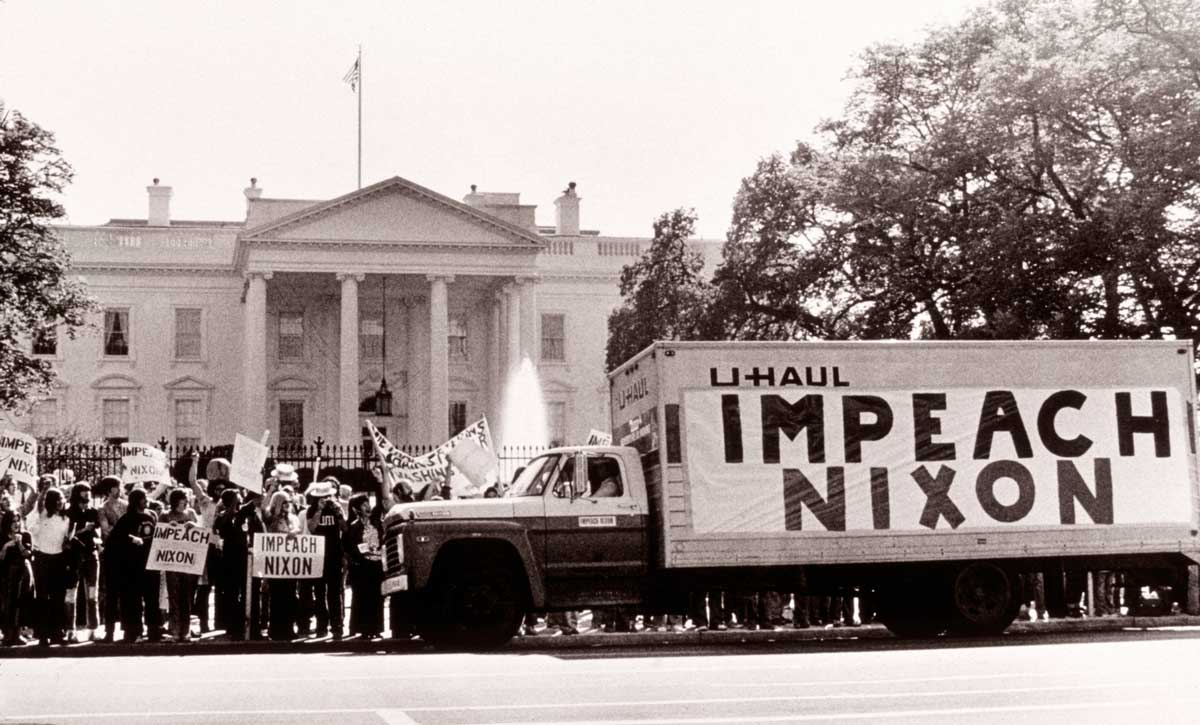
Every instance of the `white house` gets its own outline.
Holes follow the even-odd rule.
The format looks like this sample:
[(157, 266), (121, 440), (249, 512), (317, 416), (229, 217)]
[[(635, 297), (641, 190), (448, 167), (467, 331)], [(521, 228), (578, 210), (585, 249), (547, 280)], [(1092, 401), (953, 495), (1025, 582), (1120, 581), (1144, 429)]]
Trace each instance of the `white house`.
[[(394, 177), (330, 200), (272, 199), (251, 179), (243, 221), (179, 221), (170, 217), (171, 188), (155, 181), (148, 191), (148, 219), (114, 219), (103, 225), (58, 227), (78, 273), (101, 304), (92, 327), (77, 339), (36, 340), (33, 350), (53, 363), (60, 377), (52, 395), (6, 423), (44, 437), (71, 429), (93, 439), (168, 441), (181, 446), (230, 443), (237, 431), (255, 435), (268, 428), (274, 443), (361, 443), (363, 418), (370, 417), (398, 443), (435, 444), (485, 413), (503, 442), (500, 412), (505, 381), (526, 356), (536, 365), (553, 442), (581, 442), (591, 428), (607, 429), (608, 401), (604, 367), (607, 316), (620, 301), (617, 284), (621, 268), (636, 259), (647, 239), (606, 237), (580, 228), (580, 201), (573, 182), (555, 202), (555, 226), (537, 226), (534, 206), (522, 204), (517, 193), (470, 192), (459, 202), (407, 180)], [(372, 411), (383, 376), (393, 394), (392, 416), (381, 418)], [(719, 255), (718, 242), (696, 242), (711, 261)]]

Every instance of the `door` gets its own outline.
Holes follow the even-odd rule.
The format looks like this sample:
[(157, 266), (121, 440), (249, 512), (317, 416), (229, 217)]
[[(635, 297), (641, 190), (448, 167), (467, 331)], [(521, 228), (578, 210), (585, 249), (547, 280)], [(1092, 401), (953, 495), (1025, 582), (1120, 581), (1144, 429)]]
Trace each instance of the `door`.
[(548, 594), (552, 597), (595, 604), (614, 604), (639, 601), (641, 580), (646, 572), (646, 514), (641, 503), (634, 500), (625, 484), (628, 479), (619, 456), (578, 453), (564, 460), (552, 485), (547, 486), (544, 493), (546, 517), (546, 574)]

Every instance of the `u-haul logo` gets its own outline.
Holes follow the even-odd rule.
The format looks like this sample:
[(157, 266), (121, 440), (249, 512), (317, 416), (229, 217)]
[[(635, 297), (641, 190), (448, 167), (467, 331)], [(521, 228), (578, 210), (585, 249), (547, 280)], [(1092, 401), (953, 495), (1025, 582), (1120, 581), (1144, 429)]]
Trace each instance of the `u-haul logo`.
[(616, 516), (582, 516), (578, 519), (580, 527), (616, 527)]

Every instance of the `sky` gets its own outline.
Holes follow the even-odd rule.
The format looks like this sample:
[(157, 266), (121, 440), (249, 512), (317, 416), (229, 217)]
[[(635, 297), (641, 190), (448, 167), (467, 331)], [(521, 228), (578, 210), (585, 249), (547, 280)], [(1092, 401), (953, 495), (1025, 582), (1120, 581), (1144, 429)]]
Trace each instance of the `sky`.
[(267, 197), (329, 199), (357, 189), (357, 96), (342, 80), (362, 45), (363, 185), (397, 175), (459, 200), (477, 183), (480, 191), (520, 192), (522, 204), (536, 204), (538, 224), (554, 224), (554, 200), (571, 180), (578, 183), (582, 226), (613, 236), (651, 236), (654, 217), (677, 207), (696, 209), (698, 237), (724, 238), (735, 192), (760, 159), (810, 139), (819, 121), (839, 114), (850, 86), (845, 79), (859, 52), (875, 42), (913, 42), (931, 25), (955, 21), (984, 0), (812, 0), (724, 2), (470, 2), (227, 2), (0, 0), (0, 101), (56, 134), (59, 148), (76, 173), (63, 199), (70, 224), (98, 224), (113, 218), (145, 218), (147, 186), (155, 176), (173, 188), (172, 217), (178, 219), (241, 220), (246, 210), (242, 189), (256, 176)]

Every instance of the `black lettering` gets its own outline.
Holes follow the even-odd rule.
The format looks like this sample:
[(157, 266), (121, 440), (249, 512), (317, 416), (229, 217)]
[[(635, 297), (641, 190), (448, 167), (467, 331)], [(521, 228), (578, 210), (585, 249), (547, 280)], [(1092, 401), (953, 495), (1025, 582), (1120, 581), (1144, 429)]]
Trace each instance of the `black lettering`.
[(833, 366), (833, 387), (847, 387), (851, 384), (847, 381), (840, 380), (840, 370), (838, 366)]
[(719, 380), (718, 368), (710, 368), (710, 384), (714, 387), (730, 386), (735, 387), (739, 385), (739, 369), (735, 367), (731, 369), (731, 376), (730, 380), (724, 382)]
[(739, 397), (737, 394), (723, 394), (721, 400), (725, 463), (742, 463), (744, 459)]
[(881, 467), (872, 467), (870, 471), (871, 493), (873, 524), (875, 530), (886, 530), (890, 528), (890, 498), (888, 474), (888, 469)]
[(1039, 411), (1037, 423), (1039, 436), (1046, 449), (1056, 456), (1066, 458), (1082, 456), (1092, 445), (1093, 441), (1085, 436), (1081, 435), (1069, 440), (1061, 437), (1055, 427), (1055, 420), (1058, 412), (1065, 408), (1081, 409), (1088, 397), (1081, 392), (1074, 390), (1064, 390), (1053, 393), (1043, 403)]
[(263, 572), (265, 576), (278, 574), (276, 565), (278, 560), (274, 557), (266, 557), (263, 563)]
[(1111, 460), (1107, 458), (1098, 458), (1094, 460), (1093, 472), (1095, 483), (1095, 493), (1091, 491), (1073, 462), (1069, 461), (1057, 461), (1060, 521), (1064, 524), (1076, 524), (1074, 503), (1077, 501), (1095, 524), (1114, 524)]
[(1032, 449), (1014, 396), (1010, 390), (987, 391), (981, 409), (979, 426), (974, 449), (974, 459), (979, 460), (990, 458), (993, 438), (997, 432), (1010, 433), (1018, 458), (1032, 458)]
[(781, 377), (779, 385), (782, 387), (785, 386), (802, 386), (803, 384), (799, 373), (795, 367), (789, 366), (785, 368), (785, 369)]
[(925, 466), (921, 466), (911, 474), (914, 480), (926, 495), (927, 500), (918, 523), (930, 529), (935, 529), (939, 518), (944, 517), (954, 530), (966, 519), (958, 508), (949, 497), (948, 493), (956, 474), (955, 470), (943, 465), (939, 467), (936, 477), (931, 476)]
[(827, 375), (826, 370), (823, 366), (815, 369), (818, 369), (820, 375), (819, 380), (814, 379), (813, 374), (814, 367), (806, 367), (806, 377), (807, 385), (812, 386), (826, 386), (827, 382)]
[(1133, 439), (1134, 434), (1153, 434), (1155, 449), (1155, 456), (1161, 458), (1170, 457), (1170, 437), (1167, 398), (1165, 391), (1151, 391), (1151, 414), (1147, 416), (1136, 416), (1132, 414), (1131, 394), (1127, 392), (1116, 392), (1117, 421), (1119, 441), (1119, 452), (1121, 456), (1135, 456), (1135, 449)]
[(915, 461), (921, 462), (954, 460), (956, 456), (955, 443), (934, 443), (932, 437), (941, 433), (941, 420), (933, 415), (933, 411), (946, 409), (946, 395), (942, 393), (916, 393), (912, 395), (913, 408)]
[(768, 366), (762, 373), (757, 366), (752, 368), (752, 372), (745, 375), (745, 380), (757, 387), (764, 383), (768, 386), (773, 386), (775, 381), (774, 368)]
[[(852, 395), (843, 397), (843, 424), (845, 459), (848, 462), (862, 462), (861, 445), (863, 441), (880, 441), (891, 431), (893, 423), (893, 414), (887, 402), (882, 397), (863, 395)], [(862, 418), (864, 413), (874, 414), (875, 421), (864, 425)]]
[(792, 531), (802, 530), (801, 520), (803, 507), (807, 506), (812, 513), (827, 531), (845, 531), (845, 506), (844, 469), (838, 465), (826, 468), (827, 499), (820, 495), (800, 470), (785, 468), (783, 472), (785, 515), (785, 529)]
[[(1016, 461), (1000, 460), (987, 464), (978, 474), (976, 482), (976, 492), (979, 502), (986, 513), (995, 520), (1002, 523), (1013, 523), (1025, 517), (1034, 506), (1036, 491), (1032, 476), (1028, 469)], [(995, 482), (1003, 477), (1014, 481), (1018, 487), (1018, 499), (1010, 505), (1001, 504), (995, 496), (994, 488)]]
[(299, 565), (297, 575), (305, 578), (312, 577), (313, 573), (313, 567), (314, 561), (310, 558), (306, 558), (299, 561)]
[(779, 434), (781, 430), (790, 440), (794, 440), (801, 430), (807, 431), (808, 461), (818, 463), (825, 462), (823, 419), (823, 397), (819, 395), (806, 395), (792, 405), (779, 395), (770, 394), (761, 396), (761, 417), (763, 444), (763, 463), (780, 463), (780, 449)]

